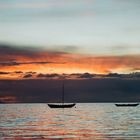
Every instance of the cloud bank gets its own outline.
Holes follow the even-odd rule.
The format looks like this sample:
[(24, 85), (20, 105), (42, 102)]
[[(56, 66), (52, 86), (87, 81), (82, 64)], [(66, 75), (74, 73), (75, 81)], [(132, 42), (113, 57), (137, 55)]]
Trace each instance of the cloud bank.
[[(87, 73), (85, 72), (92, 73), (122, 73), (139, 72), (140, 70), (140, 55), (135, 55), (115, 56), (91, 56), (73, 53), (71, 53), (59, 51), (41, 50), (35, 49), (28, 47), (22, 47), (24, 48), (18, 47), (0, 45), (0, 67), (1, 71), (12, 71), (10, 72), (16, 71), (20, 71), (24, 72), (33, 71), (40, 73), (59, 73), (57, 74), (64, 73)], [(69, 48), (72, 49), (74, 48)]]
[[(109, 78), (102, 79), (96, 78), (94, 79), (72, 80), (65, 80), (65, 102), (139, 102), (140, 100), (140, 79), (126, 79), (112, 78), (107, 79)], [(61, 102), (62, 92), (62, 80), (38, 80), (28, 80), (24, 79), (26, 80), (0, 80), (0, 102), (11, 103), (38, 103), (57, 102)]]

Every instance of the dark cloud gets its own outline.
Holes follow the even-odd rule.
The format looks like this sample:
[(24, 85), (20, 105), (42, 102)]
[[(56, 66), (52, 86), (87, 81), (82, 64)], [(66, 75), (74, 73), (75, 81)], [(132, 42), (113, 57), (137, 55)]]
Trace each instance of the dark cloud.
[(94, 76), (94, 74), (86, 73), (82, 74), (78, 77), (81, 78), (93, 78)]
[(38, 73), (36, 77), (39, 78), (52, 78), (65, 79), (72, 79), (85, 78), (92, 78), (93, 76), (93, 74), (86, 73), (82, 74), (78, 73), (68, 74), (58, 74), (54, 73), (50, 74), (44, 74), (40, 73), (39, 75)]
[(9, 74), (9, 72), (0, 72), (0, 75), (7, 74)]
[(52, 78), (63, 79), (93, 79), (98, 77), (99, 78), (123, 78), (121, 79), (128, 78), (132, 78), (130, 79), (136, 78), (140, 78), (140, 72), (138, 72), (127, 74), (110, 73), (108, 74), (100, 74), (84, 73), (80, 73), (64, 74), (59, 74), (55, 73), (49, 74), (39, 73), (39, 74), (35, 72), (27, 72), (24, 74), (34, 74), (36, 78), (36, 79), (41, 78), (48, 78), (52, 79), (50, 78), (54, 79)]
[[(36, 58), (37, 56), (40, 57), (42, 56), (42, 52), (45, 53), (43, 52), (49, 53), (47, 54), (51, 56), (55, 55), (58, 56), (56, 55), (60, 56), (59, 55), (67, 54), (68, 53), (63, 50), (61, 52), (59, 49), (51, 50), (46, 50), (35, 47), (25, 46), (18, 46), (14, 45), (16, 46), (12, 45), (0, 44), (0, 56), (4, 55), (8, 56), (10, 55), (11, 57), (14, 56), (22, 56), (30, 58)], [(69, 47), (67, 47), (71, 50), (75, 48), (76, 47), (71, 47), (73, 46)], [(16, 60), (12, 58), (10, 60), (10, 61), (12, 60)], [(67, 48), (66, 46), (65, 48)], [(59, 51), (56, 51), (57, 50)]]
[(34, 58), (32, 57), (36, 58), (36, 51), (38, 51), (34, 49), (34, 50), (29, 47), (19, 47), (10, 45), (0, 44), (0, 56), (7, 55), (5, 56), (9, 56), (10, 54), (11, 57), (16, 55), (19, 56), (24, 56)]
[(80, 79), (78, 78), (83, 79), (81, 78), (87, 79), (95, 77), (95, 74), (85, 73), (80, 73), (66, 74), (55, 74), (57, 73), (49, 74), (44, 74), (40, 73), (39, 75), (38, 73), (36, 77), (39, 78), (54, 78), (63, 79), (61, 78), (66, 79)]
[(41, 73), (36, 76), (39, 78), (61, 78), (61, 75), (59, 74), (54, 74), (56, 73), (52, 74), (43, 74)]
[(37, 77), (42, 78), (46, 77), (44, 76), (46, 75), (41, 73), (37, 75)]
[(55, 63), (53, 62), (0, 62), (0, 66), (13, 66), (20, 65), (24, 65), (27, 64), (25, 65), (30, 64), (44, 64)]
[(71, 73), (73, 74), (69, 74), (67, 77), (67, 78), (72, 79), (76, 79), (80, 77), (82, 75), (79, 73)]
[(16, 62), (11, 62), (5, 61), (7, 62), (0, 62), (0, 66), (9, 66), (20, 65)]
[(52, 74), (46, 73), (39, 73), (32, 71), (25, 72), (19, 71), (10, 72), (0, 71), (0, 75), (3, 75), (14, 74), (15, 77), (16, 75), (20, 78), (22, 79), (23, 78), (31, 78), (38, 79), (42, 78), (45, 79), (43, 78), (48, 79), (87, 79), (102, 78), (115, 78), (128, 79), (126, 78), (133, 79), (137, 79), (135, 78), (139, 79), (140, 77), (140, 72), (135, 72), (127, 74), (110, 73), (108, 74), (101, 74), (85, 73), (76, 73), (68, 74), (62, 73), (64, 74), (50, 73)]
[[(139, 102), (140, 100), (140, 79), (131, 79), (111, 78), (96, 78), (92, 79), (72, 80), (65, 80), (65, 102), (131, 102), (131, 101), (135, 102)], [(23, 80), (0, 80), (0, 96), (1, 98), (9, 101), (11, 98), (12, 102), (15, 97), (16, 98), (16, 102), (45, 102), (43, 103), (52, 102), (61, 102), (62, 92), (62, 80), (57, 80), (31, 79), (25, 80), (27, 79)], [(5, 99), (7, 98), (5, 97), (10, 97), (10, 98)]]
[(111, 79), (111, 77), (115, 78), (113, 77), (118, 78), (132, 78), (130, 79), (136, 78), (140, 78), (140, 72), (133, 72), (135, 73), (125, 74), (112, 73), (106, 74), (108, 75), (103, 75), (103, 77), (110, 77)]
[(24, 72), (20, 71), (15, 71), (14, 73), (18, 74), (22, 74)]
[(114, 77), (118, 78), (119, 77), (123, 77), (121, 76), (125, 74), (112, 73), (110, 73), (106, 75), (103, 76), (108, 77)]
[(36, 74), (36, 72), (28, 71), (30, 72), (26, 72), (26, 74)]
[(30, 74), (26, 74), (22, 77), (25, 78), (30, 78), (34, 75)]
[(132, 78), (140, 78), (140, 72), (133, 72), (135, 73), (126, 74), (122, 75), (125, 77)]

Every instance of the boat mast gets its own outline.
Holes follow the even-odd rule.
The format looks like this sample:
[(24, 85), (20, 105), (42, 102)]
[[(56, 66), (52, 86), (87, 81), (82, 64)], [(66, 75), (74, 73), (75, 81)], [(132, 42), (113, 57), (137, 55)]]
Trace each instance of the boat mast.
[(62, 104), (64, 104), (64, 79), (62, 82)]

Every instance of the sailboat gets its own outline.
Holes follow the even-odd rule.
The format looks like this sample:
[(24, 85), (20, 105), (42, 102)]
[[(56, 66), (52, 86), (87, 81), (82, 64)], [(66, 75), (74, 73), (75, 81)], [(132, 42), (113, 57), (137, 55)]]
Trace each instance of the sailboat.
[(47, 105), (51, 108), (71, 108), (75, 106), (77, 104), (73, 103), (65, 104), (64, 101), (64, 83), (63, 81), (62, 88), (62, 104), (56, 104), (50, 103)]
[(118, 107), (127, 107), (131, 106), (134, 107), (139, 105), (139, 103), (116, 103), (115, 105)]

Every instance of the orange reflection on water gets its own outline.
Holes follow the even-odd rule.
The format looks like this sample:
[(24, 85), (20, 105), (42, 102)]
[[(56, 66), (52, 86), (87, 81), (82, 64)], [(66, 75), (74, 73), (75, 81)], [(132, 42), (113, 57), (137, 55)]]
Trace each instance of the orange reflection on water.
[[(137, 109), (119, 109), (113, 104), (76, 104), (76, 108), (68, 109), (52, 109), (48, 108), (47, 104), (13, 104), (11, 105), (1, 105), (0, 111), (2, 112), (0, 115), (1, 119), (0, 120), (0, 127), (1, 135), (4, 140), (8, 140), (23, 139), (30, 140), (34, 139), (39, 140), (59, 139), (68, 140), (77, 140), (81, 139), (94, 140), (98, 139), (103, 140), (115, 140), (129, 138), (130, 133), (132, 139), (132, 135), (139, 137), (138, 128), (139, 127), (137, 123), (138, 120), (134, 122), (132, 118), (136, 118), (137, 113), (139, 113)], [(117, 117), (120, 120), (116, 120)], [(131, 122), (130, 120), (131, 117)]]

